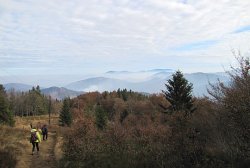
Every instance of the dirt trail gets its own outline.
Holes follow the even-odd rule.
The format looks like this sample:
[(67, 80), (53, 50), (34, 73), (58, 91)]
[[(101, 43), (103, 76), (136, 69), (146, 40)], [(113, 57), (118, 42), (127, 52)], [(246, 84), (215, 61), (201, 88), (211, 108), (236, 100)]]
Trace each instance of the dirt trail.
[(63, 138), (61, 133), (61, 129), (58, 125), (58, 116), (52, 116), (51, 119), (51, 123), (48, 127), (48, 139), (46, 140), (42, 140), (42, 141), (39, 145), (40, 150), (38, 155), (36, 152), (36, 148), (33, 156), (32, 153), (32, 145), (30, 142), (30, 123), (33, 123), (35, 125), (39, 123), (47, 123), (48, 118), (47, 114), (43, 116), (33, 117), (21, 118), (17, 118), (16, 121), (16, 133), (14, 139), (12, 143), (15, 144), (15, 145), (19, 152), (17, 156), (17, 163), (16, 168), (27, 168), (31, 167), (42, 168), (54, 168), (58, 167), (58, 161), (62, 158), (63, 154), (62, 149), (63, 142)]
[(54, 152), (55, 151), (56, 139), (56, 131), (51, 130), (48, 134), (48, 139), (46, 140), (42, 140), (42, 141), (39, 145), (40, 150), (38, 155), (35, 151), (34, 156), (30, 155), (31, 162), (31, 166), (29, 167), (43, 168), (47, 167), (52, 168), (56, 168), (57, 166), (57, 164)]

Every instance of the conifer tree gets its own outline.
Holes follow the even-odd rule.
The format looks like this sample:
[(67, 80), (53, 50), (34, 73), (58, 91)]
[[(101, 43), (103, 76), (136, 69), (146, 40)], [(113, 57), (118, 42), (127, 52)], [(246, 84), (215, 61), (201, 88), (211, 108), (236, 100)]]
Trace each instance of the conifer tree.
[(122, 99), (125, 101), (129, 100), (128, 99), (128, 93), (126, 88), (124, 89), (123, 89), (121, 93), (122, 95)]
[(5, 91), (3, 86), (1, 84), (0, 87), (0, 124), (7, 124), (11, 126), (15, 125), (14, 124), (14, 119), (13, 115), (9, 109), (7, 100)]
[(59, 119), (60, 125), (65, 126), (70, 126), (72, 122), (72, 115), (70, 111), (70, 100), (71, 99), (67, 98), (65, 100), (64, 98), (63, 104), (62, 111), (61, 109), (60, 116), (60, 121)]
[(170, 107), (171, 111), (184, 111), (187, 113), (192, 113), (195, 109), (193, 105), (193, 101), (192, 92), (193, 87), (192, 84), (187, 81), (184, 77), (181, 71), (178, 70), (173, 74), (171, 79), (167, 80), (167, 82), (165, 85), (167, 90), (166, 91), (162, 90), (163, 93), (165, 97), (169, 102), (171, 105)]
[(97, 127), (102, 130), (103, 129), (105, 128), (107, 121), (107, 114), (99, 103), (98, 103), (95, 111), (96, 123)]

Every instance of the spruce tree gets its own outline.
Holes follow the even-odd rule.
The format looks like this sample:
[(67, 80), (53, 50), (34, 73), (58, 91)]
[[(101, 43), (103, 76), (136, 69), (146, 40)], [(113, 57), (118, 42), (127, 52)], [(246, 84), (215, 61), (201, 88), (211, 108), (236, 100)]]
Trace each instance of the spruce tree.
[(184, 111), (187, 113), (192, 113), (195, 109), (193, 105), (193, 101), (192, 92), (193, 87), (192, 84), (187, 81), (187, 79), (185, 79), (181, 71), (178, 70), (173, 74), (171, 79), (167, 80), (167, 82), (165, 85), (167, 90), (166, 91), (162, 90), (163, 93), (165, 97), (171, 105), (170, 106), (171, 111)]
[(107, 114), (104, 110), (102, 106), (98, 103), (95, 110), (96, 124), (98, 128), (102, 130), (106, 127), (107, 121)]
[(70, 100), (71, 99), (67, 98), (65, 100), (64, 98), (63, 104), (62, 111), (61, 109), (60, 116), (60, 121), (59, 119), (60, 125), (65, 126), (70, 126), (72, 122), (72, 116), (70, 110)]
[(11, 126), (13, 126), (15, 122), (14, 119), (13, 115), (9, 109), (7, 100), (5, 91), (3, 86), (0, 83), (0, 124), (7, 124)]
[(129, 100), (128, 99), (128, 93), (126, 88), (124, 89), (123, 89), (121, 93), (122, 95), (122, 99), (125, 101)]

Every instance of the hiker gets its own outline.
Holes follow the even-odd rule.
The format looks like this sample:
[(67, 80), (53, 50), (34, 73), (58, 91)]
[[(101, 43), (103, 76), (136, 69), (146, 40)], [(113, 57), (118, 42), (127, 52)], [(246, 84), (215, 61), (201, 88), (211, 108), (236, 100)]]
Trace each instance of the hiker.
[(31, 126), (31, 133), (30, 144), (31, 142), (33, 147), (32, 148), (32, 155), (34, 154), (35, 146), (37, 150), (37, 155), (39, 152), (39, 144), (41, 141), (41, 136), (38, 130), (32, 127), (32, 123), (30, 126)]
[(48, 136), (48, 131), (46, 123), (44, 126), (43, 124), (42, 130), (43, 140), (47, 140)]

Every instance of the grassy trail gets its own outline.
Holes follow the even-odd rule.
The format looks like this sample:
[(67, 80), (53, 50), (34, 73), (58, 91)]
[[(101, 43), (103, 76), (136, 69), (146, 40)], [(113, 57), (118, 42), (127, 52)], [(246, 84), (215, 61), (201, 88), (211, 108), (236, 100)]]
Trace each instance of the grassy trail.
[(51, 130), (48, 135), (48, 139), (43, 141), (39, 144), (40, 146), (40, 150), (38, 155), (35, 151), (35, 153), (32, 157), (32, 155), (30, 155), (31, 159), (31, 167), (42, 168), (48, 167), (52, 168), (57, 167), (57, 163), (55, 157), (54, 150), (55, 152), (56, 138), (56, 131)]
[[(42, 140), (42, 141), (39, 145), (40, 150), (38, 155), (36, 152), (36, 148), (33, 156), (32, 153), (32, 145), (29, 141), (30, 133), (30, 129), (29, 125), (30, 121), (33, 123), (46, 123), (46, 121), (41, 117), (38, 118), (26, 118), (24, 122), (24, 120), (19, 120), (17, 127), (22, 128), (23, 128), (22, 131), (25, 137), (20, 143), (24, 144), (17, 147), (22, 149), (22, 150), (21, 154), (17, 157), (17, 163), (16, 167), (19, 168), (27, 168), (31, 167), (42, 168), (54, 168), (58, 167), (58, 161), (62, 155), (61, 148), (62, 141), (62, 137), (59, 136), (60, 128), (59, 128), (57, 123), (58, 119), (56, 116), (48, 128), (48, 139), (46, 140)], [(46, 115), (45, 118), (47, 119)]]

